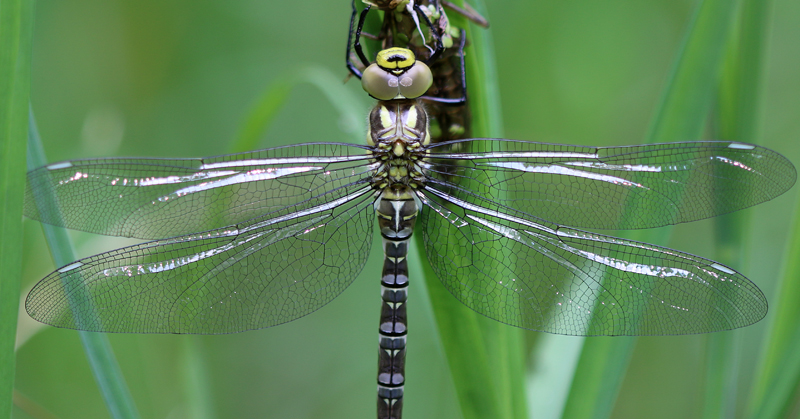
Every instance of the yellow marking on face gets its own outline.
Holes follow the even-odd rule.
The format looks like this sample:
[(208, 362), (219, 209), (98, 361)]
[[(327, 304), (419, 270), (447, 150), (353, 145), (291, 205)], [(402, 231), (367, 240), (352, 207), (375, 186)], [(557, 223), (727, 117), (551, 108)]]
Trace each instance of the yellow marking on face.
[(405, 69), (411, 67), (415, 62), (415, 56), (411, 50), (403, 48), (394, 47), (383, 50), (378, 53), (376, 59), (376, 63), (381, 67), (387, 69)]
[(388, 109), (384, 106), (380, 106), (380, 112), (379, 110), (380, 120), (381, 124), (383, 128), (390, 128), (393, 124), (392, 125), (391, 115)]
[(417, 109), (415, 105), (412, 105), (408, 110), (407, 114), (407, 118), (406, 125), (410, 127), (415, 127), (417, 123)]

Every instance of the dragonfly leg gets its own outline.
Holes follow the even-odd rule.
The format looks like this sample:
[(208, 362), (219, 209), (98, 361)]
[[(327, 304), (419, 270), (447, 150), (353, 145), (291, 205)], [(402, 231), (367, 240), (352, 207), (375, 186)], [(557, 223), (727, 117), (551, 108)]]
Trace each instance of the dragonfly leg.
[(358, 13), (354, 0), (352, 4), (352, 11), (348, 36), (348, 40), (346, 52), (346, 64), (349, 71), (359, 79), (362, 77), (362, 73), (351, 60), (351, 44), (364, 67), (370, 66), (370, 63), (363, 51), (360, 40), (364, 24), (368, 13), (371, 8), (371, 5), (367, 5), (360, 15), (355, 32), (353, 32), (353, 25), (355, 21), (355, 18)]
[(438, 30), (437, 31), (430, 19), (427, 15), (421, 8), (418, 4), (414, 4), (414, 10), (418, 12), (422, 16), (426, 23), (431, 29), (431, 33), (433, 38), (435, 42), (435, 47), (433, 51), (425, 62), (426, 64), (430, 64), (436, 61), (443, 51), (444, 47), (441, 39), (441, 35)]
[(420, 99), (432, 102), (456, 106), (465, 105), (467, 101), (467, 92), (466, 73), (464, 53), (464, 49), (466, 42), (466, 32), (462, 29), (461, 31), (459, 47), (460, 72), (462, 91), (462, 96), (457, 98), (443, 98), (432, 96), (421, 96)]

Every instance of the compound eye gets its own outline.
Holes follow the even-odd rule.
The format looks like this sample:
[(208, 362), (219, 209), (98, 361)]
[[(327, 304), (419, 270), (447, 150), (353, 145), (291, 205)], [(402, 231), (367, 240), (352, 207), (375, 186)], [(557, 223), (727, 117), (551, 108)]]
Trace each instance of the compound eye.
[(426, 64), (418, 60), (415, 64), (399, 77), (399, 91), (402, 96), (409, 99), (413, 99), (423, 95), (432, 86), (432, 72)]
[(364, 90), (374, 97), (380, 100), (405, 99), (413, 99), (422, 95), (429, 89), (432, 84), (432, 74), (428, 66), (422, 62), (416, 62), (406, 71), (398, 75), (384, 69), (376, 64), (372, 64), (364, 70), (362, 77), (362, 86)]
[(362, 75), (362, 88), (373, 97), (380, 100), (388, 100), (395, 99), (400, 93), (398, 89), (399, 83), (398, 77), (391, 73), (379, 67), (377, 64), (373, 63), (366, 68)]

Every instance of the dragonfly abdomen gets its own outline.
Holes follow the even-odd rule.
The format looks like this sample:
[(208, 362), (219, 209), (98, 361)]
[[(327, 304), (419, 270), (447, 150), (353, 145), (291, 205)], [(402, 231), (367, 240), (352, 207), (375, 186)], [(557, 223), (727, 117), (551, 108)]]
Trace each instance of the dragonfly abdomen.
[(378, 418), (383, 419), (400, 418), (402, 413), (402, 403), (404, 388), (404, 370), (406, 350), (407, 320), (406, 307), (408, 280), (408, 272), (407, 257), (409, 240), (412, 234), (419, 208), (412, 189), (404, 184), (394, 184), (384, 190), (376, 207), (376, 212), (383, 241), (384, 255), (384, 263), (381, 280), (382, 305), (379, 331), (380, 341), (378, 364)]

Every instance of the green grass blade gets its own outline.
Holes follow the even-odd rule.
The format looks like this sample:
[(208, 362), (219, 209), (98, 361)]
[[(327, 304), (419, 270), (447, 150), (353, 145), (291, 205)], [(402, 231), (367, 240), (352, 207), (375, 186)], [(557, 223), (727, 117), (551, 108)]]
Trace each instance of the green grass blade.
[(183, 342), (182, 370), (183, 388), (185, 388), (188, 417), (196, 419), (211, 419), (215, 418), (214, 394), (212, 390), (213, 382), (208, 366), (208, 358), (201, 336), (190, 335)]
[[(717, 122), (715, 138), (757, 143), (756, 128), (758, 124), (759, 92), (766, 18), (770, 2), (766, 0), (743, 0), (739, 11), (738, 25), (729, 37), (726, 60), (723, 69), (717, 106)], [(707, 337), (706, 357), (707, 361), (703, 418), (734, 417), (736, 411), (740, 361), (744, 340), (740, 330), (713, 334)], [(746, 258), (743, 244), (747, 242), (750, 220), (750, 211), (742, 211), (715, 218), (715, 230), (716, 260), (730, 266), (745, 266)]]
[[(770, 374), (765, 374), (763, 369), (753, 396), (748, 413), (746, 417), (756, 419), (786, 418), (791, 416), (791, 412), (796, 409), (796, 395), (800, 386), (800, 359), (797, 355), (797, 349), (800, 345), (800, 330), (795, 321), (794, 327), (786, 327), (787, 321), (776, 321), (773, 325), (768, 346), (769, 353), (776, 353), (775, 358), (770, 360), (781, 368), (769, 370)], [(786, 295), (781, 295), (779, 309), (792, 305), (787, 303), (791, 297), (800, 298), (800, 285), (786, 285), (795, 281), (800, 272), (800, 265), (796, 260), (790, 261), (783, 277), (781, 291), (791, 291)], [(790, 250), (796, 252), (800, 251), (800, 217), (796, 217), (794, 221), (795, 227)], [(797, 311), (797, 306), (790, 308), (781, 311)], [(781, 341), (781, 345), (777, 345), (777, 341)], [(799, 210), (794, 214), (800, 214)]]
[(277, 114), (284, 105), (292, 88), (292, 83), (284, 78), (281, 78), (274, 81), (266, 88), (257, 101), (251, 108), (241, 125), (239, 134), (229, 147), (228, 152), (233, 153), (237, 153), (256, 149), (266, 131), (273, 121)]
[[(747, 408), (747, 418), (774, 418), (783, 417), (790, 405), (800, 383), (800, 369), (795, 352), (800, 339), (800, 330), (797, 326), (796, 319), (800, 312), (796, 301), (800, 301), (800, 284), (796, 279), (800, 271), (800, 265), (796, 258), (789, 257), (778, 285), (777, 300), (771, 304), (771, 321), (761, 352), (754, 386), (751, 390)], [(741, 32), (737, 40), (739, 66), (733, 76), (742, 82), (737, 84), (731, 83), (722, 91), (723, 95), (735, 91), (740, 101), (728, 111), (731, 125), (737, 124), (739, 139), (752, 142), (757, 138), (758, 121), (755, 117), (758, 94), (756, 87), (761, 85), (761, 61), (771, 5), (770, 1), (745, 0), (742, 11)], [(796, 255), (800, 250), (800, 214), (795, 210), (791, 241), (784, 255)], [(729, 101), (721, 100), (721, 106)]]
[[(470, 107), (473, 113), (473, 136), (500, 138), (504, 137), (501, 101), (492, 35), (490, 31), (473, 25), (469, 32), (469, 38), (474, 44), (474, 50), (467, 58), (468, 89), (470, 96)], [(491, 356), (489, 366), (495, 373), (495, 381), (493, 386), (496, 390), (498, 401), (513, 418), (528, 417), (525, 386), (526, 359), (524, 334), (522, 330), (484, 319), (480, 319), (484, 322), (484, 330), (486, 350), (488, 354), (503, 354), (503, 357)], [(477, 1), (472, 4), (485, 18), (489, 17), (482, 2)]]
[[(704, 0), (699, 5), (672, 71), (668, 86), (665, 90), (646, 139), (648, 143), (694, 140), (700, 138), (713, 99), (723, 61), (727, 37), (731, 28), (737, 3), (729, 0)], [(603, 418), (610, 417), (635, 344), (636, 338), (592, 338), (585, 341), (563, 417), (568, 418)], [(636, 232), (623, 235), (630, 239), (658, 244), (666, 242), (670, 228)]]
[[(737, 384), (739, 373), (738, 365), (741, 354), (740, 348), (741, 344), (741, 335), (735, 331), (714, 333), (707, 338), (706, 354), (707, 358), (706, 373), (706, 381), (704, 387), (705, 393), (702, 417), (710, 419), (724, 417), (733, 417), (736, 407)], [(730, 261), (720, 260), (721, 263), (730, 264)]]
[[(504, 136), (501, 104), (497, 71), (494, 54), (494, 42), (490, 31), (479, 27), (475, 28), (470, 27), (468, 31), (468, 38), (473, 43), (474, 47), (468, 54), (466, 58), (470, 107), (473, 115), (473, 130), (476, 137), (485, 136), (495, 138), (500, 138)], [(475, 5), (486, 18), (485, 7), (478, 3)]]
[(635, 338), (625, 337), (611, 338), (586, 338), (573, 380), (562, 418), (605, 418), (610, 416), (635, 343)]
[(700, 138), (716, 92), (727, 44), (727, 38), (735, 22), (735, 13), (738, 2), (729, 0), (702, 0), (688, 34), (684, 41), (679, 59), (675, 62), (668, 88), (665, 90), (655, 118), (648, 133), (647, 143), (696, 140)]
[(11, 417), (13, 391), (15, 375), (15, 340), (20, 290), (20, 280), (22, 264), (22, 206), (25, 183), (25, 168), (24, 159), (28, 128), (27, 120), (30, 90), (31, 47), (33, 11), (33, 2), (26, 0), (10, 0), (0, 2), (0, 197), (0, 266), (3, 274), (0, 278), (0, 418)]
[[(116, 419), (133, 419), (139, 416), (123, 376), (106, 335), (101, 333), (79, 332), (91, 368), (111, 416)], [(74, 261), (75, 257), (72, 244), (65, 229), (43, 224), (43, 230), (55, 262), (56, 266), (63, 266)], [(28, 165), (33, 168), (45, 165), (46, 161), (40, 139), (31, 112), (30, 119), (28, 156)]]
[(317, 88), (333, 107), (337, 109), (342, 125), (347, 128), (353, 139), (360, 138), (366, 130), (366, 124), (362, 112), (364, 102), (354, 95), (345, 86), (339, 78), (328, 70), (317, 66), (308, 66), (293, 70), (292, 75), (278, 78), (268, 85), (244, 119), (239, 134), (229, 149), (231, 153), (242, 152), (257, 149), (260, 142), (277, 115), (286, 103), (292, 90), (301, 83), (307, 83)]
[(587, 338), (580, 337), (555, 335), (542, 333), (537, 339), (532, 364), (528, 368), (529, 372), (528, 381), (528, 402), (531, 407), (531, 418), (561, 418), (566, 405), (572, 379), (578, 367), (579, 355)]
[[(448, 360), (455, 388), (464, 418), (519, 418), (528, 416), (525, 403), (524, 380), (525, 363), (522, 331), (485, 318), (463, 305), (444, 289), (428, 263), (423, 264), (424, 275), (445, 354)], [(502, 123), (492, 42), (488, 30), (469, 28), (466, 35), (472, 44), (465, 52), (469, 104), (472, 114), (472, 132), (475, 137), (502, 137)], [(468, 28), (466, 20), (451, 12), (448, 16), (455, 27)], [(417, 247), (423, 248), (421, 235), (416, 235)], [(481, 4), (473, 4), (482, 13), (486, 13)], [(462, 6), (463, 2), (454, 2)]]
[(795, 206), (790, 242), (786, 252), (787, 258), (776, 294), (778, 299), (770, 307), (774, 312), (759, 364), (758, 375), (751, 393), (746, 417), (756, 419), (765, 419), (791, 417), (787, 414), (797, 402), (797, 393), (800, 388), (800, 359), (797, 355), (797, 349), (800, 344), (800, 327), (796, 321), (800, 313), (800, 307), (797, 303), (800, 299), (800, 283), (797, 279), (800, 275), (800, 260), (796, 257), (800, 252), (800, 201)]
[(365, 99), (369, 99), (367, 95), (355, 95), (345, 87), (340, 76), (324, 68), (315, 66), (308, 66), (299, 70), (296, 76), (296, 83), (307, 83), (319, 89), (331, 105), (337, 110), (342, 125), (353, 142), (360, 144), (367, 130), (366, 119), (364, 115)]

